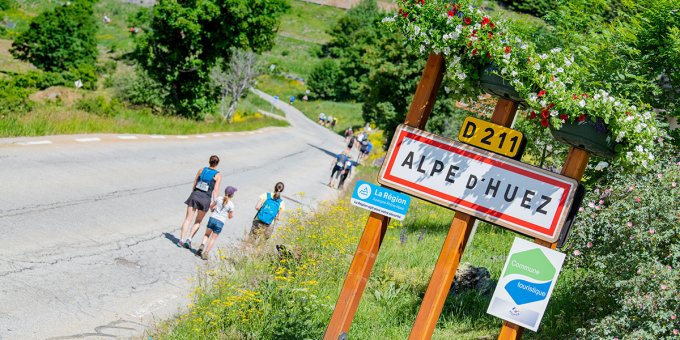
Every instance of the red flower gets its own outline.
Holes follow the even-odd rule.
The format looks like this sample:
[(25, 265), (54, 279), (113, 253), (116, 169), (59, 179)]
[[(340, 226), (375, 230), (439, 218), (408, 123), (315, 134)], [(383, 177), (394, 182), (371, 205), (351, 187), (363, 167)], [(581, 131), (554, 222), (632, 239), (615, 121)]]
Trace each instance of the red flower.
[(511, 53), (512, 48), (510, 47), (512, 46), (506, 46), (505, 49), (505, 54), (507, 54)]
[(472, 21), (471, 18), (467, 17), (464, 18), (464, 23), (467, 25), (471, 24)]
[(548, 105), (548, 109), (552, 109), (555, 105), (554, 103), (551, 103)]
[(545, 95), (546, 93), (546, 91), (544, 90), (540, 90), (537, 95), (539, 98)]
[(568, 115), (564, 114), (560, 114), (560, 119), (566, 122), (568, 118)]
[(474, 37), (476, 36), (477, 31), (475, 30), (473, 30), (471, 36)]
[(468, 42), (467, 46), (470, 47), (471, 47), (472, 43), (470, 42)]
[(487, 58), (490, 59), (493, 57), (491, 55), (488, 51), (487, 56)]
[(581, 114), (578, 119), (579, 122), (583, 122), (584, 121), (586, 117), (585, 118), (585, 114)]
[(452, 10), (449, 10), (448, 12), (448, 16), (451, 17), (455, 16), (456, 13)]
[(585, 93), (581, 95), (582, 97), (582, 98), (586, 99), (584, 98), (588, 98), (588, 94)]
[(542, 118), (546, 119), (549, 118), (550, 114), (549, 110), (547, 109), (543, 109), (541, 112), (541, 114)]
[(530, 114), (529, 118), (532, 119), (536, 118), (537, 115), (535, 111), (531, 111)]
[(545, 128), (547, 128), (549, 126), (549, 122), (547, 118), (546, 120), (545, 118), (541, 120), (541, 125)]
[(490, 23), (490, 19), (488, 17), (484, 16), (482, 22), (481, 20), (481, 25), (484, 26), (485, 26)]
[(492, 22), (490, 22), (490, 27), (493, 29), (497, 28), (496, 27), (494, 23)]
[(572, 98), (575, 100), (579, 100), (577, 99), (579, 98), (577, 94), (573, 94)]
[(631, 113), (627, 111), (625, 114), (628, 116), (632, 115), (631, 114)]
[(488, 35), (489, 39), (493, 39), (493, 32), (488, 32)]
[(472, 50), (472, 56), (475, 56), (477, 53), (477, 49), (476, 48)]

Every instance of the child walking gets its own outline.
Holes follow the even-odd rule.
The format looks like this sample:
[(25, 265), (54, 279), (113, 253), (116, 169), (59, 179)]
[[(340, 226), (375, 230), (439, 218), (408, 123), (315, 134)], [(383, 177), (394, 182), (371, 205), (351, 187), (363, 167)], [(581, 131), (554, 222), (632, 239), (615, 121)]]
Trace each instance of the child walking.
[(208, 259), (209, 253), (222, 230), (227, 218), (232, 219), (233, 217), (234, 205), (232, 200), (235, 193), (238, 190), (234, 187), (228, 185), (225, 189), (225, 196), (219, 196), (210, 206), (212, 213), (208, 222), (205, 234), (196, 255), (201, 257), (204, 261)]

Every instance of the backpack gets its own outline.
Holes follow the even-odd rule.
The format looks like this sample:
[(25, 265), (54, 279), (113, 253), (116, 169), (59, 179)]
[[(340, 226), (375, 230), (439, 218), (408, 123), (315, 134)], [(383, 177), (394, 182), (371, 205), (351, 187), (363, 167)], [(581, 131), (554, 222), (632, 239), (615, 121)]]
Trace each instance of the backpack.
[(272, 223), (279, 212), (280, 205), (282, 201), (281, 199), (272, 199), (271, 193), (267, 193), (267, 197), (265, 201), (258, 212), (256, 217), (262, 222), (268, 225)]
[(345, 154), (340, 154), (339, 156), (338, 154), (336, 165), (338, 167), (343, 167), (345, 163), (348, 159), (348, 156), (344, 155)]
[(209, 191), (210, 185), (211, 182), (218, 172), (217, 170), (211, 169), (205, 166), (201, 173), (195, 187), (198, 190), (206, 192)]

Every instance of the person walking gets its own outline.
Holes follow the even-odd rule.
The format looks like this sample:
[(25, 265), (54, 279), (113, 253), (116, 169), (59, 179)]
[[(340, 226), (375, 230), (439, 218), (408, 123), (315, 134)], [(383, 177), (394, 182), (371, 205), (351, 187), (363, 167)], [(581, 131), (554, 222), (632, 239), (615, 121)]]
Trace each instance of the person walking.
[(347, 128), (344, 135), (345, 135), (345, 142), (348, 143), (351, 136), (353, 136), (354, 132), (353, 133), (352, 127), (348, 127), (350, 128)]
[(341, 152), (343, 153), (338, 154), (332, 164), (331, 171), (331, 175), (327, 185), (333, 189), (335, 180), (337, 180), (342, 173), (345, 166), (345, 162), (350, 159), (346, 151)]
[[(209, 159), (209, 166), (199, 169), (192, 186), (192, 192), (189, 197), (185, 202), (187, 208), (185, 218), (182, 224), (180, 237), (177, 245), (189, 249), (191, 248), (191, 240), (198, 230), (203, 219), (210, 206), (212, 201), (216, 199), (222, 176), (216, 168), (220, 161), (218, 156), (212, 155)], [(189, 226), (195, 215), (193, 227), (191, 229), (190, 237), (188, 237)]]
[(354, 145), (356, 140), (356, 136), (355, 135), (351, 135), (349, 139), (349, 141), (347, 145), (347, 149), (345, 153), (348, 154), (350, 153)]
[(332, 117), (334, 118), (332, 119), (330, 128), (333, 129), (334, 129), (337, 123), (337, 119), (336, 117)]
[(353, 163), (349, 158), (345, 163), (344, 168), (340, 176), (339, 184), (338, 185), (338, 189), (343, 189), (344, 183), (347, 178), (351, 175), (351, 172), (353, 168)]
[(261, 195), (255, 207), (257, 213), (253, 220), (250, 232), (250, 239), (254, 240), (263, 235), (267, 241), (270, 238), (273, 232), (274, 223), (279, 220), (280, 214), (285, 208), (285, 203), (280, 196), (284, 189), (284, 184), (281, 182), (276, 182), (273, 192), (266, 192)]
[(202, 257), (201, 258), (207, 261), (209, 252), (213, 247), (215, 242), (222, 230), (227, 219), (232, 219), (234, 211), (233, 197), (237, 189), (231, 186), (227, 186), (225, 189), (225, 196), (218, 196), (216, 200), (211, 204), (210, 209), (212, 212), (208, 222), (206, 230), (200, 246), (195, 255)]

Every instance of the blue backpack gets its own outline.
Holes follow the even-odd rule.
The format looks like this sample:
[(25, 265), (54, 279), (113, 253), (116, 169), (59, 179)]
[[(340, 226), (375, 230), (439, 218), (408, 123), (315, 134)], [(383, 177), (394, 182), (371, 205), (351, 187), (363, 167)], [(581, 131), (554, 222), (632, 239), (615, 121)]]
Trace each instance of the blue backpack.
[(267, 193), (267, 198), (261, 207), (257, 214), (257, 218), (262, 222), (268, 225), (272, 223), (279, 212), (280, 206), (282, 199), (274, 199), (271, 197), (271, 193)]
[(219, 171), (215, 170), (205, 167), (202, 171), (196, 184), (195, 188), (201, 191), (208, 192), (210, 188), (210, 184), (211, 182), (218, 172)]

